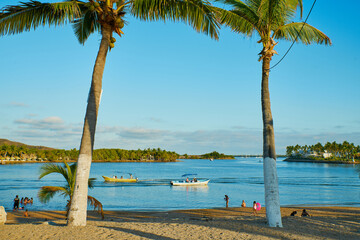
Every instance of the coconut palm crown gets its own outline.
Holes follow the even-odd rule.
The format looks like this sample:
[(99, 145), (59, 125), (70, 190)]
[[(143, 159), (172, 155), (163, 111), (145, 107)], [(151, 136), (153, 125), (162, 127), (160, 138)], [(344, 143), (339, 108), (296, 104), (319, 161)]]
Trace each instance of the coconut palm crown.
[[(73, 196), (75, 181), (75, 177), (77, 165), (76, 163), (69, 165), (65, 161), (63, 166), (57, 164), (49, 163), (42, 166), (41, 165), (39, 179), (41, 179), (46, 176), (54, 173), (62, 175), (66, 182), (65, 186), (45, 186), (41, 187), (38, 193), (38, 197), (41, 203), (45, 203), (49, 202), (56, 194), (60, 194), (66, 198), (68, 198), (66, 208), (68, 216), (72, 195)], [(88, 196), (88, 202), (93, 206), (98, 209), (104, 218), (102, 204), (95, 198), (91, 196)], [(94, 185), (95, 178), (88, 178), (88, 187), (93, 189)]]
[(79, 42), (83, 44), (93, 32), (101, 33), (101, 40), (93, 71), (92, 79), (88, 99), (80, 147), (74, 191), (69, 212), (68, 225), (75, 226), (86, 226), (86, 221), (88, 181), (91, 165), (97, 119), (102, 89), (102, 79), (108, 50), (114, 47), (115, 39), (113, 33), (122, 36), (125, 24), (124, 17), (129, 14), (139, 19), (148, 21), (161, 20), (180, 21), (189, 25), (199, 32), (207, 34), (213, 38), (218, 39), (218, 23), (210, 3), (205, 0), (90, 0), (86, 1), (66, 0), (55, 3), (45, 3), (32, 0), (27, 2), (22, 2), (18, 5), (8, 6), (0, 10), (0, 35), (14, 34), (32, 30), (40, 26), (51, 25), (56, 26), (71, 23)]
[(274, 49), (277, 43), (275, 40), (284, 40), (300, 42), (304, 44), (309, 44), (313, 43), (331, 45), (330, 39), (322, 32), (309, 24), (301, 22), (291, 22), (299, 9), (302, 18), (303, 7), (302, 0), (216, 0), (230, 6), (231, 10), (218, 9), (220, 22), (229, 27), (235, 32), (249, 36), (257, 34), (261, 39), (257, 42), (262, 44), (262, 50), (259, 54), (259, 61), (262, 61), (262, 72), (261, 95), (263, 126), (263, 163), (266, 211), (267, 221), (270, 227), (282, 227), (279, 196), (278, 181), (276, 167), (275, 141), (274, 132), (273, 121), (270, 102), (269, 83), (270, 64), (272, 57), (276, 52)]

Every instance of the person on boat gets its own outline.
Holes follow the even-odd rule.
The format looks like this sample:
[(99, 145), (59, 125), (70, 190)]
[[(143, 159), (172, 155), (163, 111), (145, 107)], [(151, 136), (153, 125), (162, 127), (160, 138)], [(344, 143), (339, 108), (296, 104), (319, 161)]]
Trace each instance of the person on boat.
[(241, 208), (242, 207), (246, 207), (246, 204), (244, 200), (242, 200)]
[(117, 179), (117, 176), (115, 174), (115, 179)]
[(18, 196), (17, 194), (14, 200), (14, 205), (13, 210), (16, 211), (19, 209), (19, 204), (20, 200)]
[(130, 175), (130, 179), (133, 179), (133, 177), (131, 173)]
[(253, 203), (253, 215), (257, 215), (257, 204), (255, 200)]
[(121, 176), (121, 179), (123, 179), (123, 176)]
[(187, 182), (189, 182), (189, 178), (187, 176), (186, 181)]
[(304, 208), (301, 215), (303, 217), (310, 217), (310, 214), (308, 213), (307, 212)]
[(195, 176), (193, 179), (193, 182), (197, 182), (197, 180)]
[(226, 194), (224, 199), (226, 202), (226, 208), (228, 208), (229, 200), (228, 194), (227, 196)]

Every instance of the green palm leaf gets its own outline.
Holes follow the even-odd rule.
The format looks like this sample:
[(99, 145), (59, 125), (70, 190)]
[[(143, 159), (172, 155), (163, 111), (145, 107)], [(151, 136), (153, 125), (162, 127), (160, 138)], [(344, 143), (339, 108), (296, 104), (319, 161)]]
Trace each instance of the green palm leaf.
[(160, 0), (133, 0), (130, 5), (132, 14), (136, 17), (142, 20), (154, 21), (155, 20), (163, 20), (182, 21), (192, 26), (196, 31), (205, 33), (209, 35), (213, 38), (218, 39), (219, 34), (218, 30), (219, 24), (216, 20), (213, 7), (210, 3), (206, 1), (196, 0), (166, 0), (168, 1)]
[(75, 34), (81, 44), (84, 44), (90, 35), (96, 31), (100, 31), (101, 27), (100, 23), (98, 21), (98, 16), (96, 11), (91, 11), (87, 9), (84, 9), (84, 14), (73, 22), (73, 26)]
[(0, 14), (0, 35), (12, 34), (16, 34), (25, 31), (30, 31), (31, 29), (35, 29), (39, 26), (52, 25), (61, 25), (65, 23), (74, 21), (74, 19), (79, 18), (81, 14), (79, 7), (79, 1), (69, 1), (57, 3), (42, 3), (37, 1), (33, 1), (27, 2), (23, 2), (19, 5), (5, 7)]
[(55, 194), (59, 193), (67, 197), (67, 196), (71, 196), (70, 195), (69, 189), (63, 188), (65, 187), (47, 186), (42, 186), (38, 193), (38, 197), (41, 203), (46, 203), (55, 196)]
[(305, 44), (309, 44), (314, 43), (322, 44), (331, 45), (331, 41), (329, 37), (324, 34), (324, 33), (312, 26), (306, 23), (305, 24), (301, 22), (296, 22), (298, 23), (292, 23), (282, 26), (274, 32), (273, 37), (276, 39), (284, 39), (286, 40), (299, 42), (300, 41)]

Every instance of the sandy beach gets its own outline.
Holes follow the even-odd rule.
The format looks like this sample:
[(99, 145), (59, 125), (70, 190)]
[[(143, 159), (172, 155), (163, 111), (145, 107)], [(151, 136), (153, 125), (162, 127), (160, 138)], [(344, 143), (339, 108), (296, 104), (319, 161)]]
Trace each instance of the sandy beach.
[[(140, 212), (106, 211), (104, 220), (95, 212), (89, 211), (87, 227), (67, 227), (63, 211), (43, 211), (29, 212), (30, 217), (24, 217), (24, 211), (8, 212), (6, 225), (0, 225), (0, 239), (158, 239), (162, 240), (185, 239), (360, 239), (360, 208), (350, 207), (306, 207), (307, 211), (311, 214), (311, 217), (300, 217), (301, 207), (281, 208), (284, 228), (271, 228), (266, 225), (265, 209), (263, 207), (257, 216), (252, 216), (252, 208), (227, 208), (171, 211), (163, 212)], [(294, 211), (298, 211), (298, 216), (293, 217), (289, 214)]]

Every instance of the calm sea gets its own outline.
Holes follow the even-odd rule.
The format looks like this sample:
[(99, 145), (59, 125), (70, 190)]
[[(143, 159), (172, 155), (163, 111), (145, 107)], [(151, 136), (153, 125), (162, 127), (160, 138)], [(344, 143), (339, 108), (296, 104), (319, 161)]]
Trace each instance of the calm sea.
[[(233, 160), (185, 160), (181, 162), (163, 163), (92, 163), (90, 177), (97, 178), (95, 188), (89, 190), (89, 194), (102, 202), (105, 210), (147, 210), (145, 211), (225, 207), (224, 194), (228, 195), (230, 199), (230, 207), (240, 206), (243, 199), (250, 207), (253, 200), (264, 204), (264, 194), (262, 162), (260, 158), (237, 158)], [(279, 180), (281, 206), (298, 205), (321, 205), (360, 206), (360, 189), (359, 166), (351, 165), (340, 165), (284, 162), (278, 158), (277, 165)], [(61, 196), (56, 196), (46, 204), (38, 202), (37, 193), (41, 186), (63, 186), (64, 182), (60, 175), (51, 174), (38, 181), (39, 170), (41, 163), (34, 164), (0, 165), (0, 205), (5, 206), (6, 210), (12, 209), (14, 196), (34, 197), (34, 204), (28, 208), (32, 210), (64, 210), (67, 201)], [(170, 180), (179, 179), (185, 173), (196, 173), (199, 178), (207, 178), (212, 179), (207, 187), (189, 187), (173, 186), (169, 184)], [(107, 183), (103, 181), (102, 175), (109, 176), (117, 175), (119, 177), (127, 173), (133, 173), (140, 181), (134, 184)]]

